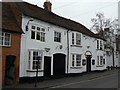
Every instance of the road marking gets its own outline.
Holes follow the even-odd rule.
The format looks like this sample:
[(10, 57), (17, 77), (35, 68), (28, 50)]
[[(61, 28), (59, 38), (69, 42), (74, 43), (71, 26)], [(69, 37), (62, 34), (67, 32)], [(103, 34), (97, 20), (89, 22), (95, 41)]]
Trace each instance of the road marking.
[(72, 85), (80, 83), (88, 82), (100, 79), (107, 77), (109, 77), (114, 75), (116, 74), (110, 74), (112, 75), (107, 75), (96, 77), (92, 79), (85, 80), (76, 82), (70, 83), (63, 83), (63, 84), (51, 87), (50, 87), (46, 90), (54, 88), (58, 88), (66, 86)]

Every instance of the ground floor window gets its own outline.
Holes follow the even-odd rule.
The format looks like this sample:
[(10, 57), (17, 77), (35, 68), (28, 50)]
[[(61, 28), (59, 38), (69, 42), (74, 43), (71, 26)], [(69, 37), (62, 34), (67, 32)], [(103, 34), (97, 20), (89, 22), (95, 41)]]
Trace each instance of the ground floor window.
[(72, 67), (77, 67), (81, 66), (81, 54), (72, 54)]
[(103, 56), (97, 56), (97, 63), (98, 67), (99, 65), (103, 65)]
[[(29, 69), (36, 70), (38, 66), (38, 69), (42, 69), (42, 64), (43, 52), (41, 51), (29, 51), (29, 61), (28, 59), (29, 66), (28, 64)], [(38, 61), (39, 61), (39, 62), (38, 63)]]

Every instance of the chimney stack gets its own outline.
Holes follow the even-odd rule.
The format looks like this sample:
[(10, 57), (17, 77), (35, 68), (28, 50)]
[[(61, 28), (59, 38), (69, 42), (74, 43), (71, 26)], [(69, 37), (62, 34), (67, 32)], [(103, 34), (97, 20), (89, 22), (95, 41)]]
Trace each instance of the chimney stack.
[(51, 8), (52, 4), (49, 0), (45, 0), (47, 1), (43, 3), (45, 4), (43, 5), (45, 10), (51, 11), (52, 6)]

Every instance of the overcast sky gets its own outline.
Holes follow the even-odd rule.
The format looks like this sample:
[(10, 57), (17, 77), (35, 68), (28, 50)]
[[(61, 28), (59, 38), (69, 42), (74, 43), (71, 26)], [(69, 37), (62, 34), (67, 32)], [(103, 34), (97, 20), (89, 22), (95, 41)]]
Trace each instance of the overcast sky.
[[(84, 25), (88, 28), (90, 28), (92, 25), (91, 18), (94, 18), (96, 13), (99, 12), (103, 12), (106, 18), (108, 18), (113, 19), (118, 18), (118, 1), (120, 1), (120, 0), (50, 0), (52, 3), (52, 12), (60, 16), (62, 16), (66, 18), (71, 19), (80, 23)], [(36, 5), (42, 8), (43, 8), (43, 3), (47, 0), (23, 0), (25, 1)]]

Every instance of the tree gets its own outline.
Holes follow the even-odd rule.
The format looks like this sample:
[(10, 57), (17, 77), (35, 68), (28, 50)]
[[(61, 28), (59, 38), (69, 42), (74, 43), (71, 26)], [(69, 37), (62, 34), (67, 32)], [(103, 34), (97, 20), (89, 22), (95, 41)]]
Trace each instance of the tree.
[(110, 20), (112, 19), (106, 19), (104, 15), (105, 14), (101, 12), (97, 12), (99, 13), (96, 13), (96, 18), (92, 18), (91, 20), (93, 24), (93, 27), (92, 25), (91, 30), (93, 30), (93, 32), (98, 33), (99, 33), (101, 29), (104, 30), (104, 28), (109, 28), (110, 29), (110, 33), (111, 33), (115, 34), (118, 30), (118, 19)]
[[(92, 18), (91, 20), (93, 24), (92, 28), (90, 29), (93, 30), (96, 34), (97, 32), (100, 36), (100, 31), (103, 30), (105, 29), (103, 28), (108, 28), (108, 30), (105, 30), (103, 34), (103, 37), (107, 40), (105, 44), (106, 50), (106, 54), (108, 55), (112, 55), (113, 57), (113, 67), (114, 65), (114, 52), (116, 52), (115, 48), (116, 38), (116, 34), (118, 31), (118, 25), (119, 27), (118, 23), (118, 19), (110, 20), (112, 19), (106, 19), (103, 13), (98, 12), (96, 15), (96, 18)], [(107, 32), (106, 34), (104, 33)]]

